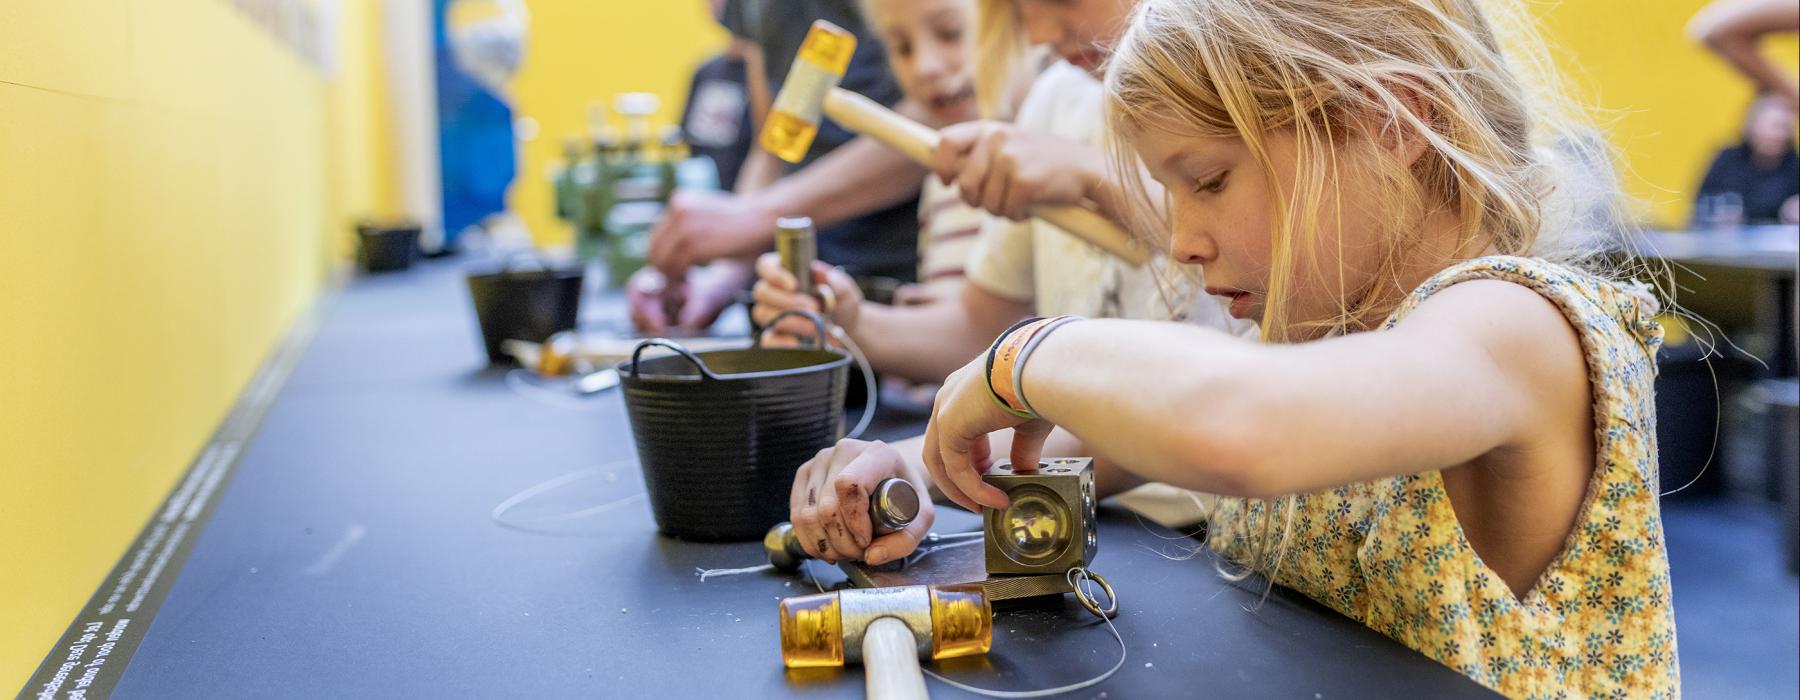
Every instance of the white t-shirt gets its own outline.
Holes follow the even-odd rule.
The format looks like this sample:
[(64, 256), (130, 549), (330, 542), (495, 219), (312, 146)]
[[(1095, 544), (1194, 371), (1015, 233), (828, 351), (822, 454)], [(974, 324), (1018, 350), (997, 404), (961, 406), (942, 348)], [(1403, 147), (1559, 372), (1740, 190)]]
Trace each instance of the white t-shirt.
[[(1160, 258), (1137, 268), (1042, 220), (1018, 222), (990, 215), (968, 263), (967, 279), (994, 294), (1015, 301), (1032, 303), (1038, 316), (1074, 315), (1097, 317), (1165, 320), (1175, 318), (1239, 335), (1254, 333), (1254, 323), (1232, 319), (1214, 298), (1193, 291), (1202, 287), (1168, 283), (1171, 293), (1184, 301), (1173, 315), (1159, 288), (1153, 267), (1167, 264)], [(1019, 111), (1015, 125), (1091, 145), (1101, 145), (1105, 137), (1102, 112), (1103, 87), (1084, 70), (1060, 60), (1037, 77)]]
[(920, 198), (918, 217), (919, 225), (919, 260), (918, 283), (926, 288), (960, 284), (965, 277), (967, 265), (983, 227), (985, 212), (963, 202), (957, 189), (945, 185), (934, 176), (927, 176)]

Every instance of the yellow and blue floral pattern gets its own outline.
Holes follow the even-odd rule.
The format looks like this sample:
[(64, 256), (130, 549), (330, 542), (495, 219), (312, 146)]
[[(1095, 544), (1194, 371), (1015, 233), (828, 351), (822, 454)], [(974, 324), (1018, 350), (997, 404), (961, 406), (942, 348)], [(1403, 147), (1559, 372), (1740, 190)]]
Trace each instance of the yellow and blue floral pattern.
[(1266, 502), (1222, 499), (1210, 522), (1210, 545), (1229, 558), (1246, 561), (1271, 512), (1280, 518), (1293, 509), (1286, 549), (1273, 578), (1512, 698), (1677, 698), (1680, 688), (1668, 562), (1660, 516), (1653, 385), (1661, 328), (1654, 320), (1656, 307), (1642, 288), (1615, 284), (1576, 269), (1527, 258), (1496, 256), (1468, 261), (1440, 272), (1412, 293), (1386, 322), (1389, 328), (1434, 292), (1466, 280), (1493, 279), (1524, 285), (1556, 303), (1581, 338), (1593, 393), (1597, 455), (1589, 488), (1565, 548), (1522, 599), (1482, 561), (1466, 539), (1437, 471), (1394, 477)]

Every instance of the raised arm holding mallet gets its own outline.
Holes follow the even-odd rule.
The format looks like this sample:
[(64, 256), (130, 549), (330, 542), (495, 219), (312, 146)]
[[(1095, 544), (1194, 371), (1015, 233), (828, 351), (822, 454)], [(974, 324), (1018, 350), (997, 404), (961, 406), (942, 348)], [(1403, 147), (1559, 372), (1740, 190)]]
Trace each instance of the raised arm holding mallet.
[[(837, 87), (855, 47), (855, 36), (821, 19), (814, 22), (764, 124), (760, 142), (765, 149), (790, 162), (798, 162), (809, 149), (822, 117), (828, 117), (847, 129), (877, 139), (921, 164), (929, 165), (940, 140), (937, 132), (898, 114), (865, 97)], [(1132, 241), (1129, 234), (1093, 209), (1072, 205), (1047, 205), (1033, 207), (1030, 213), (1136, 266), (1148, 261), (1148, 251)]]

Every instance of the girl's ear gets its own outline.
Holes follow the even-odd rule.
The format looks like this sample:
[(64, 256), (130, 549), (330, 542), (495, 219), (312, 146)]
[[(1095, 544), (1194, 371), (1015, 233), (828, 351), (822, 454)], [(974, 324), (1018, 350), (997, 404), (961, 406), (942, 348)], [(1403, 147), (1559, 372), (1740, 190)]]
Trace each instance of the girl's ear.
[[(1431, 146), (1425, 132), (1435, 120), (1435, 109), (1425, 92), (1415, 83), (1402, 79), (1395, 79), (1384, 83), (1387, 95), (1397, 101), (1399, 108), (1381, 116), (1375, 135), (1380, 146), (1409, 166), (1417, 162)], [(1378, 105), (1385, 101), (1371, 94), (1371, 102)]]

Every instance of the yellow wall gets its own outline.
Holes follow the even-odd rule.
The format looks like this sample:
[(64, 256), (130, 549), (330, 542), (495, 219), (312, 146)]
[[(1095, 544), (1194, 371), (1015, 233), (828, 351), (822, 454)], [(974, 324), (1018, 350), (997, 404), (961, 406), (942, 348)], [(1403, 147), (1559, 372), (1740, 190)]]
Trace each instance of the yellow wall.
[(354, 256), (355, 236), (350, 224), (358, 217), (390, 218), (400, 215), (398, 169), (395, 159), (392, 116), (387, 98), (386, 73), (382, 68), (381, 3), (367, 0), (351, 0), (341, 3), (335, 73), (328, 75), (326, 88), (331, 166), (328, 210), (333, 215), (326, 232), (329, 259), (344, 260)]
[(521, 145), (519, 174), (508, 196), (509, 207), (521, 216), (539, 244), (567, 244), (571, 235), (568, 227), (552, 217), (551, 188), (545, 173), (560, 158), (564, 136), (585, 136), (588, 103), (603, 99), (610, 111), (612, 95), (622, 92), (654, 92), (662, 97), (658, 125), (677, 121), (694, 68), (724, 47), (728, 36), (710, 17), (705, 0), (531, 0), (529, 36), (522, 68), (511, 85), (517, 117), (535, 119), (540, 128), (536, 138)]
[[(1612, 142), (1622, 151), (1629, 169), (1625, 179), (1628, 192), (1648, 205), (1648, 222), (1665, 226), (1682, 224), (1688, 217), (1694, 189), (1718, 149), (1735, 141), (1752, 92), (1747, 82), (1705, 48), (1686, 39), (1685, 25), (1707, 0), (1527, 0), (1537, 12), (1550, 41), (1563, 51), (1559, 63), (1564, 71), (1609, 118)], [(1770, 41), (1766, 49), (1791, 71), (1800, 58), (1793, 35)]]
[[(327, 252), (351, 208), (373, 207), (381, 195), (375, 152), (330, 148), (333, 125), (358, 132), (363, 142), (382, 143), (369, 84), (343, 95), (315, 68), (223, 0), (61, 0), (0, 3), (0, 447), (0, 688), (19, 688), (165, 495), (298, 311), (314, 299), (332, 259)], [(366, 34), (375, 3), (348, 2), (345, 23)], [(362, 101), (362, 114), (339, 103)]]

